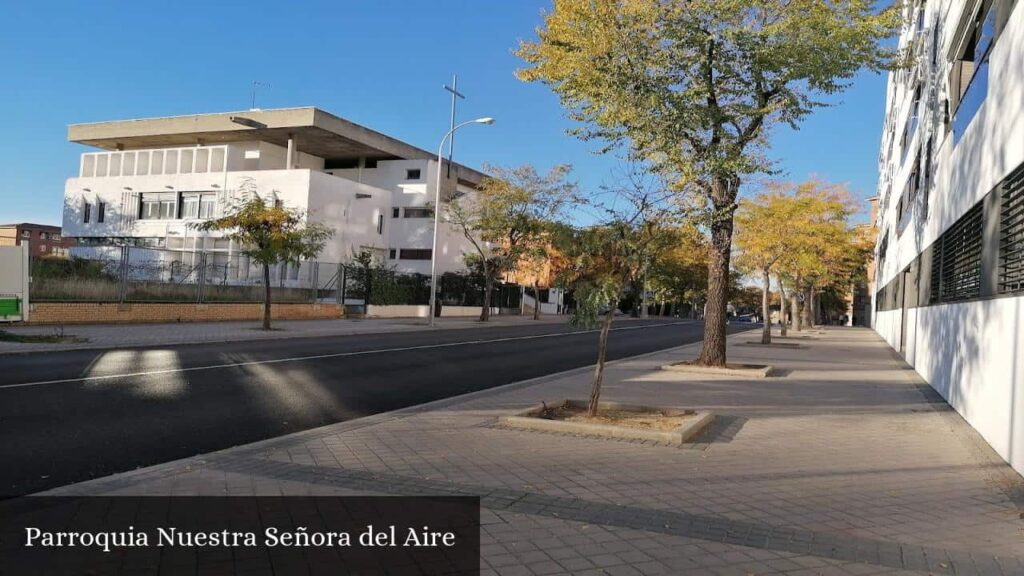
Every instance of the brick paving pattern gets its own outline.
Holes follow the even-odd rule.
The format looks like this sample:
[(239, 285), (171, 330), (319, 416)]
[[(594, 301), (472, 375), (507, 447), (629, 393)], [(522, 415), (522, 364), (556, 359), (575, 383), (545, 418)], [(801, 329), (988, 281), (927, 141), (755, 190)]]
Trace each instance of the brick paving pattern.
[(485, 574), (999, 574), (1024, 574), (1024, 481), (986, 446), (969, 426), (909, 370), (873, 332), (857, 329), (830, 329), (806, 342), (808, 349), (730, 348), (732, 362), (772, 362), (784, 376), (757, 381), (659, 371), (667, 360), (695, 356), (695, 345), (612, 363), (606, 378), (603, 399), (713, 410), (721, 420), (693, 445), (678, 447), (506, 429), (497, 425), (497, 416), (547, 400), (587, 396), (588, 368), (387, 414), (375, 416), (59, 489), (57, 493), (100, 494), (318, 495), (323, 494), (470, 494), (482, 496), (482, 565)]

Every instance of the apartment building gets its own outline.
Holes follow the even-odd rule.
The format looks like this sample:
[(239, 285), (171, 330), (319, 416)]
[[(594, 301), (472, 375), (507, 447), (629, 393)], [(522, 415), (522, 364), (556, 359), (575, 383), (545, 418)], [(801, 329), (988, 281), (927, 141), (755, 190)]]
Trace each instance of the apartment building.
[(873, 326), (1017, 471), (1024, 472), (1024, 9), (1017, 0), (918, 0), (906, 3), (906, 24), (899, 41), (914, 56), (909, 67), (890, 74), (886, 98), (886, 115), (879, 161), (880, 172), (876, 286)]
[(0, 224), (0, 246), (19, 246), (25, 244), (29, 244), (29, 252), (32, 257), (55, 256), (60, 257), (67, 256), (70, 248), (74, 245), (74, 240), (63, 236), (60, 226), (30, 223), (12, 223), (10, 224)]
[[(76, 238), (83, 254), (92, 248), (119, 245), (143, 246), (211, 255), (226, 260), (236, 258), (241, 248), (219, 232), (198, 232), (194, 224), (226, 214), (246, 194), (257, 193), (262, 199), (306, 212), (308, 220), (326, 223), (336, 232), (319, 257), (324, 262), (349, 262), (356, 251), (368, 251), (401, 272), (429, 273), (432, 253), (433, 206), (438, 165), (435, 154), (315, 108), (306, 107), (77, 124), (68, 127), (68, 140), (98, 149), (81, 154), (79, 174), (66, 181), (63, 218), (65, 235)], [(467, 244), (461, 234), (442, 223), (439, 229), (437, 271), (461, 271)], [(473, 192), (485, 175), (459, 164), (442, 164), (442, 199)]]

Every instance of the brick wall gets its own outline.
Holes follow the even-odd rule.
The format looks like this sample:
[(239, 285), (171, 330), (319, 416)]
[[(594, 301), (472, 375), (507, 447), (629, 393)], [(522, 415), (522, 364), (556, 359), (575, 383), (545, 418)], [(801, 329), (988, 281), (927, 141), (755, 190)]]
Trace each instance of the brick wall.
[[(31, 303), (30, 314), (30, 324), (132, 323), (187, 322), (245, 320), (258, 320), (262, 318), (262, 303), (217, 303), (201, 304), (179, 303), (46, 303)], [(272, 305), (272, 319), (317, 319), (340, 318), (343, 312), (338, 304), (307, 304), (283, 303)]]

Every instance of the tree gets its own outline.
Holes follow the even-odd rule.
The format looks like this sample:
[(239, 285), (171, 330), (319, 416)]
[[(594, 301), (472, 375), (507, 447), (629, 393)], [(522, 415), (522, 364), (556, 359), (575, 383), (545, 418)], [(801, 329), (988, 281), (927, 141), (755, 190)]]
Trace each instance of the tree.
[[(789, 281), (792, 286), (792, 311), (795, 329), (801, 330), (803, 325), (811, 326), (815, 323), (816, 299), (817, 291), (839, 278), (849, 278), (858, 265), (857, 261), (863, 261), (861, 242), (857, 241), (855, 230), (849, 223), (849, 218), (854, 212), (854, 204), (845, 185), (825, 183), (815, 178), (796, 185), (784, 185), (791, 188), (794, 199), (800, 203), (800, 213), (789, 235), (787, 251), (778, 264), (780, 286)], [(804, 304), (801, 311), (798, 304), (802, 295)]]
[(648, 274), (648, 287), (655, 295), (656, 300), (670, 305), (669, 314), (675, 314), (677, 304), (687, 303), (692, 314), (698, 309), (706, 294), (707, 264), (707, 243), (696, 227), (691, 224), (687, 224), (668, 231), (673, 236), (668, 240), (670, 247), (662, 254), (652, 261)]
[(794, 127), (823, 102), (815, 98), (840, 92), (862, 67), (876, 71), (892, 69), (900, 63), (898, 51), (885, 43), (901, 23), (898, 5), (875, 11), (875, 0), (693, 0), (557, 0), (538, 33), (538, 40), (520, 43), (517, 53), (528, 65), (517, 72), (520, 79), (550, 84), (573, 119), (583, 124), (571, 132), (585, 139), (600, 139), (608, 148), (625, 144), (634, 156), (654, 163), (680, 193), (694, 193), (704, 201), (712, 248), (708, 266), (708, 297), (703, 348), (698, 362), (705, 365), (726, 364), (725, 318), (735, 202), (744, 177), (773, 169), (763, 150), (770, 127), (782, 123)]
[(577, 306), (571, 322), (575, 325), (589, 327), (600, 324), (598, 351), (587, 414), (592, 417), (597, 414), (607, 350), (607, 342), (618, 304), (629, 288), (638, 284), (653, 262), (671, 246), (671, 234), (666, 233), (675, 221), (675, 211), (664, 203), (664, 192), (643, 179), (635, 169), (631, 174), (629, 186), (616, 191), (616, 195), (621, 202), (605, 207), (606, 219), (600, 224), (580, 229), (570, 229), (559, 237), (559, 248), (566, 257), (567, 263), (560, 282), (573, 290)]
[(310, 223), (303, 212), (285, 207), (276, 203), (268, 204), (258, 194), (252, 181), (248, 180), (241, 185), (242, 199), (232, 210), (230, 214), (216, 219), (202, 222), (195, 227), (204, 231), (226, 231), (226, 236), (242, 246), (242, 253), (263, 267), (264, 301), (262, 327), (265, 331), (271, 329), (271, 295), (270, 266), (282, 263), (300, 264), (301, 260), (315, 258), (333, 234), (331, 228), (319, 223)]
[(467, 257), (467, 264), (481, 273), (485, 284), (485, 296), (480, 321), (489, 320), (491, 298), (494, 282), (503, 274), (513, 270), (524, 260), (535, 261), (547, 256), (544, 234), (546, 225), (560, 215), (576, 196), (576, 184), (565, 180), (572, 168), (567, 165), (556, 165), (545, 175), (540, 175), (533, 166), (526, 165), (515, 168), (485, 167), (491, 176), (485, 178), (475, 194), (453, 199), (448, 203), (448, 219), (466, 237), (475, 252)]
[[(809, 198), (798, 195), (788, 196), (780, 186), (774, 186), (751, 198), (740, 202), (736, 217), (736, 231), (735, 242), (739, 252), (736, 265), (742, 271), (759, 275), (762, 287), (761, 309), (764, 320), (761, 343), (771, 344), (770, 300), (771, 275), (775, 266), (789, 254), (796, 237), (804, 232), (814, 206)], [(780, 313), (784, 314), (784, 306)]]

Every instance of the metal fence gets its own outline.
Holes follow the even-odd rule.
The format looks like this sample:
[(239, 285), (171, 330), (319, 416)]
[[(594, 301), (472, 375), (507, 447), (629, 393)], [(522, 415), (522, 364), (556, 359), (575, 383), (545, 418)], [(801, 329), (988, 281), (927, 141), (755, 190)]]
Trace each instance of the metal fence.
[[(263, 302), (265, 280), (263, 267), (241, 253), (177, 250), (124, 246), (76, 247), (73, 258), (39, 258), (32, 261), (31, 299), (38, 302), (190, 302), (201, 303), (224, 302)], [(430, 280), (428, 275), (400, 273), (377, 266), (317, 261), (272, 265), (268, 273), (272, 301), (288, 303), (338, 303), (353, 307), (398, 304), (423, 305), (429, 303)], [(483, 301), (483, 283), (466, 274), (447, 273), (439, 277), (439, 302), (449, 305), (480, 306)], [(492, 298), (493, 305), (505, 308), (519, 308), (520, 289), (517, 285), (496, 285)]]

